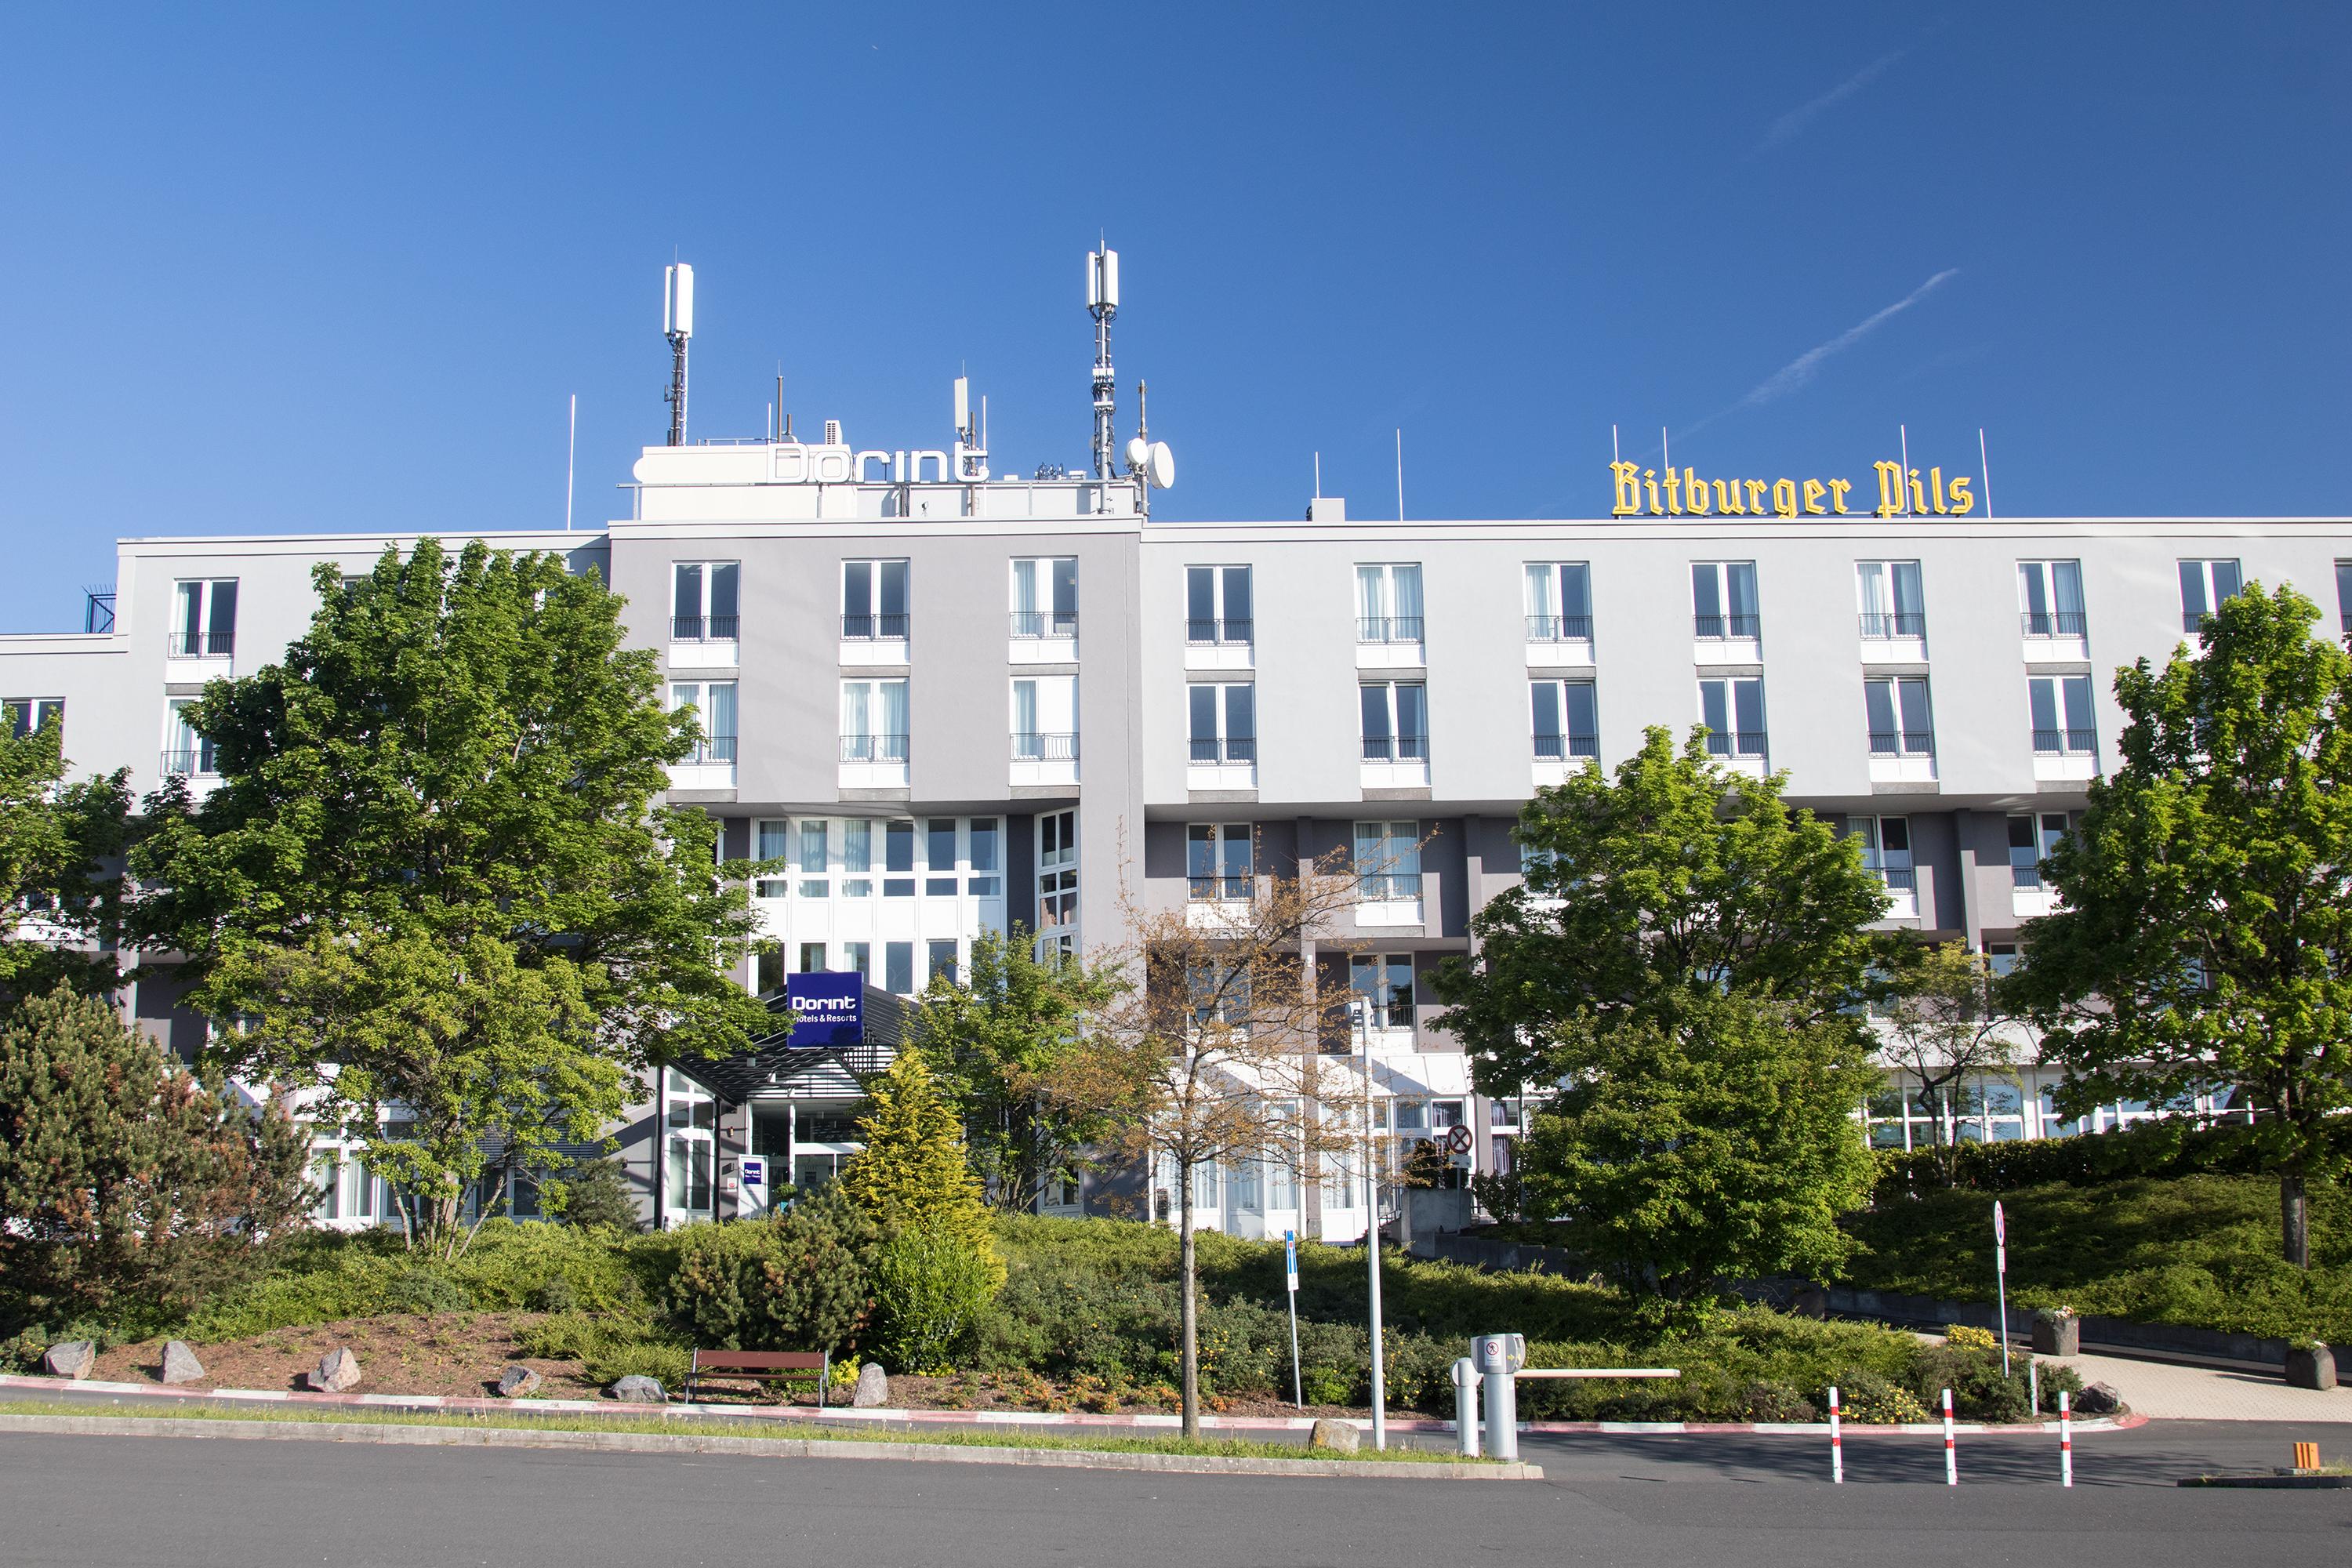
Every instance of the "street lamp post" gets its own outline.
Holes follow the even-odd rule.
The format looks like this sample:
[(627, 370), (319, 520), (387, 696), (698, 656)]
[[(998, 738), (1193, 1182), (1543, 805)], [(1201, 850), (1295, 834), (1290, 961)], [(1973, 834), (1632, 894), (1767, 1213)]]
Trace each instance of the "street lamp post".
[(1364, 999), (1360, 996), (1349, 999), (1350, 1020), (1362, 1050), (1362, 1111), (1364, 1133), (1364, 1171), (1370, 1310), (1371, 1427), (1374, 1448), (1384, 1449), (1386, 1436), (1381, 1285), (1378, 1232), (1379, 1224), (1376, 1156), (1371, 1117), (1372, 1067), (1370, 1033)]

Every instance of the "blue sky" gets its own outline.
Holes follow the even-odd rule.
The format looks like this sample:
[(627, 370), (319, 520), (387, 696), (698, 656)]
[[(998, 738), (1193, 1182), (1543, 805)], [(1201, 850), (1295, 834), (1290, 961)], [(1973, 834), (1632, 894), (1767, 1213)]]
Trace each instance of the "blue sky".
[(1675, 431), (1674, 459), (1712, 474), (1867, 477), (1906, 423), (1914, 463), (1972, 468), (1986, 427), (1996, 509), (2008, 516), (2344, 513), (2347, 486), (2352, 9), (2339, 5), (1165, 6), (16, 7), (0, 26), (0, 515), (14, 568), (0, 578), (0, 629), (77, 627), (81, 585), (109, 580), (118, 534), (560, 525), (568, 395), (579, 395), (579, 518), (614, 516), (636, 447), (663, 435), (660, 268), (677, 255), (698, 268), (693, 433), (757, 435), (780, 363), (798, 427), (840, 416), (859, 446), (941, 445), (959, 367), (989, 396), (997, 468), (1084, 460), (1090, 429), (1080, 258), (1105, 230), (1122, 253), (1121, 436), (1139, 375), (1180, 466), (1167, 516), (1297, 516), (1314, 462), (1357, 514), (1394, 514), (1393, 430), (1404, 428), (1406, 510), (1422, 518), (1602, 514), (1612, 422), (1633, 456)]

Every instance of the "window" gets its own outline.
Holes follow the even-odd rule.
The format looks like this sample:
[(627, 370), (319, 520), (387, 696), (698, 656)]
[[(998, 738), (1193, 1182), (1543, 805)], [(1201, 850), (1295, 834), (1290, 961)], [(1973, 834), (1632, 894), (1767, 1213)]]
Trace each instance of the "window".
[(871, 942), (864, 941), (853, 941), (843, 943), (844, 960), (844, 970), (856, 973), (870, 984), (872, 975)]
[(1196, 683), (1189, 686), (1190, 761), (1194, 763), (1252, 763), (1255, 760), (1254, 687), (1251, 683)]
[(1380, 682), (1360, 686), (1363, 760), (1369, 762), (1427, 761), (1429, 753), (1425, 688), (1421, 682)]
[(926, 823), (926, 866), (930, 874), (925, 879), (924, 892), (927, 897), (953, 897), (957, 894), (959, 864), (957, 823), (955, 818), (932, 818)]
[(1245, 966), (1206, 960), (1194, 960), (1188, 967), (1186, 977), (1194, 1024), (1203, 1026), (1217, 1025), (1234, 1030), (1246, 1030), (1250, 1022), (1250, 975)]
[(1076, 918), (1077, 896), (1077, 855), (1074, 809), (1041, 815), (1037, 819), (1038, 867), (1038, 923), (1041, 929), (1074, 924)]
[(2352, 562), (2337, 561), (2335, 567), (2336, 580), (2339, 600), (2340, 631), (2352, 636)]
[[(778, 819), (761, 819), (755, 824), (755, 859), (762, 863), (771, 863), (779, 873), (789, 864), (788, 822)], [(754, 886), (755, 896), (763, 899), (786, 897), (789, 879), (778, 874), (760, 877)]]
[(1012, 563), (1011, 637), (1021, 639), (1075, 637), (1076, 629), (1076, 559), (1072, 557), (1014, 560)]
[(885, 989), (894, 994), (904, 995), (912, 994), (914, 991), (913, 964), (913, 942), (905, 941), (892, 941), (885, 943)]
[(845, 873), (841, 885), (841, 896), (847, 899), (865, 899), (872, 896), (873, 885), (869, 873), (872, 869), (873, 823), (866, 819), (849, 819), (841, 824), (840, 869)]
[(958, 943), (955, 938), (929, 939), (927, 943), (927, 982), (943, 978), (950, 984), (958, 983)]
[(1354, 858), (1360, 900), (1373, 902), (1416, 900), (1422, 896), (1419, 828), (1416, 821), (1359, 822), (1354, 825)]
[(181, 582), (176, 584), (176, 618), (171, 634), (169, 654), (180, 658), (225, 658), (233, 654), (238, 584), (236, 579)]
[(761, 943), (753, 950), (752, 989), (754, 994), (763, 998), (772, 996), (784, 989), (785, 967), (782, 943), (769, 942)]
[(1987, 943), (1982, 950), (1989, 972), (1996, 978), (2007, 976), (2017, 969), (2019, 960), (2018, 948), (2015, 942)]
[(1244, 823), (1189, 825), (1187, 836), (1188, 899), (1192, 901), (1247, 901), (1254, 894), (1254, 843), (1251, 825)]
[(684, 761), (688, 764), (733, 764), (737, 756), (736, 683), (730, 681), (675, 682), (671, 688), (671, 710), (695, 709), (702, 734)]
[(739, 563), (674, 563), (672, 640), (680, 642), (734, 641), (739, 636)]
[(1597, 758), (1597, 710), (1594, 683), (1588, 680), (1538, 680), (1531, 682), (1534, 756), (1539, 761), (1559, 761), (1572, 757)]
[[(905, 820), (893, 820), (885, 824), (885, 873), (911, 873), (914, 868), (914, 823)], [(915, 891), (915, 879), (908, 875), (885, 875), (883, 889), (885, 898), (912, 898)]]
[(2022, 562), (2019, 564), (2021, 630), (2029, 637), (2079, 637), (2086, 636), (2086, 623), (2079, 561)]
[(1360, 642), (1368, 644), (1418, 643), (1423, 639), (1421, 567), (1416, 563), (1360, 564), (1357, 566)]
[(1761, 635), (1755, 564), (1750, 563), (1694, 563), (1692, 570), (1695, 635), (1704, 639), (1756, 638)]
[(1847, 832), (1861, 841), (1864, 867), (1877, 875), (1891, 891), (1916, 892), (1916, 871), (1906, 816), (1857, 816), (1846, 818)]
[(908, 758), (908, 680), (902, 679), (845, 680), (842, 682), (841, 762), (854, 763), (905, 763)]
[(1003, 886), (999, 856), (1000, 821), (996, 818), (971, 818), (969, 826), (970, 847), (969, 861), (971, 875), (968, 879), (966, 890), (974, 897), (1002, 897)]
[(2240, 563), (2234, 560), (2183, 560), (2179, 563), (2184, 630), (2191, 633), (2200, 630), (2206, 618), (2225, 600), (2236, 595), (2241, 585)]
[(799, 821), (798, 845), (794, 863), (801, 875), (798, 880), (798, 892), (803, 899), (824, 899), (830, 895), (830, 822), (822, 818), (805, 818)]
[(215, 742), (193, 730), (189, 717), (194, 703), (184, 699), (171, 703), (171, 734), (161, 770), (163, 773), (208, 778), (217, 773)]
[(2013, 888), (2035, 889), (2042, 886), (2040, 865), (2069, 831), (2069, 818), (2062, 812), (2011, 816), (2008, 819), (2009, 846)]
[(1198, 565), (1187, 567), (1187, 641), (1191, 644), (1249, 645), (1255, 640), (1252, 613), (1252, 568), (1248, 566), (1218, 566)]
[(1713, 756), (1764, 757), (1768, 752), (1761, 678), (1727, 678), (1700, 680), (1701, 721), (1708, 730), (1707, 747)]
[(801, 973), (813, 973), (827, 972), (828, 946), (823, 942), (800, 943), (798, 967)]
[(1075, 707), (1076, 679), (1068, 675), (1015, 679), (1012, 683), (1011, 741), (1013, 760), (1025, 762), (1076, 762), (1077, 741)]
[(904, 640), (909, 636), (908, 596), (908, 563), (904, 560), (845, 561), (842, 580), (842, 636), (844, 640)]
[(65, 704), (62, 698), (11, 698), (5, 700), (13, 736), (21, 739), (54, 721), (62, 726)]
[(1934, 751), (1927, 679), (1923, 677), (1865, 679), (1864, 688), (1870, 751), (1874, 756), (1931, 755)]
[(715, 1152), (716, 1104), (710, 1094), (675, 1068), (665, 1069), (667, 1088), (667, 1206), (674, 1215), (709, 1215), (712, 1207), (713, 1165)]
[(2037, 755), (2081, 755), (2095, 753), (2095, 735), (2091, 678), (2087, 676), (2032, 677), (2029, 681), (2034, 751)]
[(1916, 561), (1871, 562), (1857, 563), (1857, 585), (1861, 636), (1866, 639), (1915, 638), (1925, 636), (1924, 603), (1920, 563)]
[(1351, 994), (1360, 1005), (1360, 1016), (1364, 1028), (1379, 1031), (1411, 1030), (1414, 1026), (1412, 959), (1410, 954), (1355, 954), (1350, 959)]
[(1530, 563), (1525, 566), (1525, 607), (1528, 642), (1589, 640), (1592, 635), (1589, 564), (1584, 563)]

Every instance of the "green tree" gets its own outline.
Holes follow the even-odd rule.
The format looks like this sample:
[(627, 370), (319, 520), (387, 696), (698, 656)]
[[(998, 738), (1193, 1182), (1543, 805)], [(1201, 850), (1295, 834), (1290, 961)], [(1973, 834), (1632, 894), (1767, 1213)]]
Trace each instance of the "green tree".
[(568, 1163), (556, 1143), (595, 1138), (624, 1101), (628, 1075), (682, 1055), (730, 1053), (769, 1025), (766, 1012), (725, 973), (745, 952), (754, 922), (734, 866), (717, 865), (713, 819), (660, 805), (667, 772), (695, 743), (695, 713), (664, 711), (654, 654), (622, 647), (621, 603), (593, 572), (575, 576), (553, 555), (495, 552), (476, 542), (454, 557), (425, 539), (406, 557), (387, 550), (369, 575), (346, 584), (331, 565), (319, 568), (320, 609), (279, 664), (207, 687), (190, 717), (214, 743), (223, 780), (200, 805), (176, 785), (151, 803), (152, 832), (132, 856), (141, 877), (162, 889), (137, 910), (143, 941), (187, 954), (192, 1004), (234, 1027), (216, 1031), (216, 1061), (236, 1073), (322, 1087), (321, 1117), (366, 1147), (368, 1163), (400, 1183), (413, 1238), (460, 1251), (462, 1194), (488, 1169), (541, 1173)]
[(257, 1269), (270, 1241), (285, 1234), (313, 1201), (304, 1179), (308, 1139), (277, 1100), (251, 1108), (230, 1090), (207, 1089), (117, 1015), (109, 1002), (60, 986), (16, 1008), (0, 1034), (0, 1331), (32, 1322), (61, 1323), (79, 1312), (139, 1307), (169, 1313)]
[(2159, 671), (2146, 658), (2117, 673), (2114, 691), (2126, 717), (2116, 773), (2092, 784), (2080, 828), (2053, 852), (2045, 869), (2059, 907), (2027, 928), (2013, 994), (2043, 1032), (2042, 1056), (2071, 1069), (2058, 1104), (2070, 1116), (2116, 1094), (2164, 1103), (2216, 1085), (2242, 1086), (2260, 1114), (2254, 1135), (2280, 1184), (2283, 1254), (2297, 1267), (2309, 1268), (2308, 1185), (2338, 1173), (2326, 1128), (2352, 1099), (2352, 662), (2336, 644), (2312, 636), (2316, 606), (2291, 588), (2248, 586), (2210, 618), (2195, 653), (2183, 645)]
[[(1434, 988), (1451, 1008), (1437, 1022), (1465, 1041), (1479, 1089), (1494, 1096), (1554, 1092), (1521, 1152), (1524, 1201), (1530, 1215), (1564, 1217), (1635, 1287), (1686, 1298), (1727, 1275), (1832, 1265), (1841, 1244), (1826, 1220), (1866, 1194), (1869, 1157), (1850, 1118), (1875, 1082), (1864, 1008), (1876, 942), (1864, 928), (1885, 910), (1884, 887), (1829, 825), (1781, 800), (1782, 776), (1754, 779), (1711, 762), (1700, 729), (1677, 751), (1665, 729), (1650, 728), (1641, 750), (1609, 777), (1595, 764), (1536, 795), (1517, 826), (1527, 858), (1523, 885), (1496, 899), (1472, 921), (1478, 958), (1443, 965)], [(1802, 1159), (1776, 1129), (1783, 1122), (1822, 1145)], [(1644, 1134), (1643, 1114), (1675, 1131)]]
[(121, 910), (121, 879), (111, 869), (125, 847), (130, 798), (123, 773), (66, 784), (61, 721), (53, 714), (37, 728), (16, 729), (25, 716), (13, 706), (0, 706), (0, 906), (29, 919), (12, 918), (0, 933), (0, 1008), (44, 994), (61, 981), (90, 994), (112, 990), (121, 980), (112, 945)]
[(1936, 1141), (1946, 1149), (1947, 1172), (1953, 1151), (1952, 1133), (1963, 1108), (1955, 1104), (1956, 1093), (1969, 1078), (1995, 1074), (2015, 1078), (2020, 1041), (2015, 1019), (2002, 1005), (1996, 982), (1985, 959), (1959, 942), (1927, 943), (1910, 942), (1884, 949), (1885, 965), (1879, 1005), (1883, 1024), (1882, 1058), (1916, 1078), (1917, 1104), (1935, 1114)]
[(925, 1227), (945, 1237), (997, 1268), (992, 1225), (980, 1186), (968, 1160), (958, 1119), (942, 1096), (921, 1055), (905, 1051), (869, 1089), (874, 1109), (856, 1124), (866, 1146), (844, 1169), (840, 1181), (851, 1200), (887, 1227)]
[(1053, 1104), (1041, 1087), (1080, 1044), (1087, 1016), (1116, 994), (1118, 977), (1078, 957), (1035, 958), (1030, 933), (1019, 926), (1005, 933), (984, 931), (972, 942), (968, 985), (938, 975), (919, 1002), (915, 1039), (943, 1095), (962, 1121), (970, 1160), (992, 1204), (1012, 1213), (1032, 1210), (1047, 1182), (1076, 1176), (1102, 1128)]

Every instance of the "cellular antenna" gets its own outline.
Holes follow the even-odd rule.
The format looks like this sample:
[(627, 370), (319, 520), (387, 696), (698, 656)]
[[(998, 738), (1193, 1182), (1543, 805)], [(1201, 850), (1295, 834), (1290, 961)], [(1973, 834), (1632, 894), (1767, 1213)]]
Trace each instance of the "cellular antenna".
[(1116, 447), (1113, 421), (1115, 404), (1115, 376), (1110, 350), (1110, 325), (1117, 313), (1118, 299), (1118, 254), (1106, 246), (1088, 254), (1087, 286), (1087, 307), (1097, 327), (1097, 355), (1092, 374), (1094, 417), (1093, 461), (1097, 479), (1108, 479), (1116, 476)]
[(678, 263), (665, 268), (664, 334), (672, 347), (674, 358), (672, 374), (666, 398), (672, 409), (667, 446), (685, 445), (688, 408), (688, 345), (692, 331), (693, 302), (693, 273), (689, 264)]

